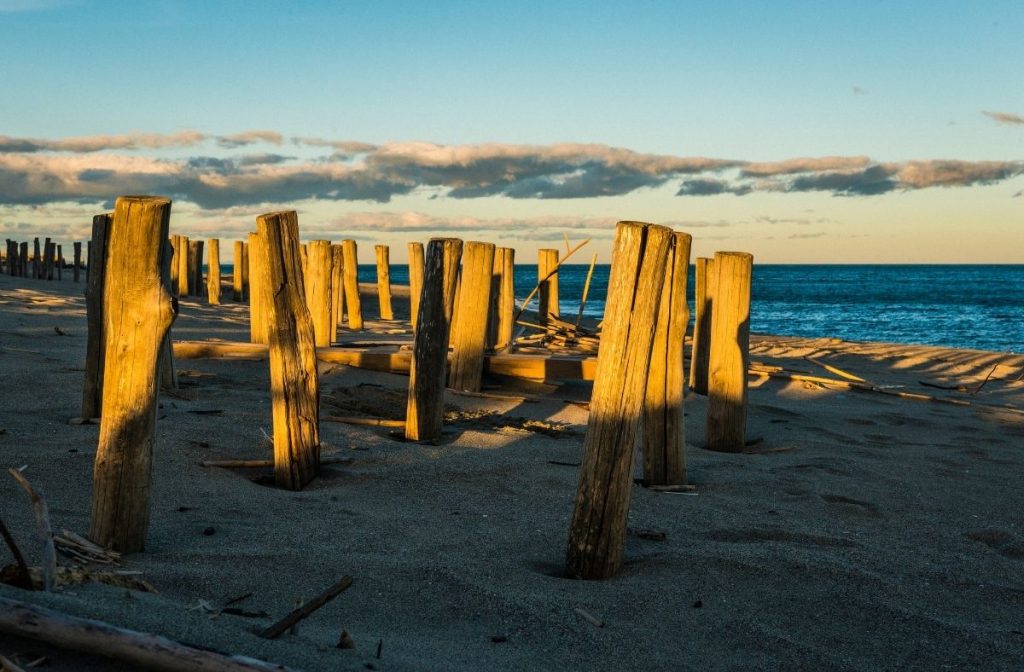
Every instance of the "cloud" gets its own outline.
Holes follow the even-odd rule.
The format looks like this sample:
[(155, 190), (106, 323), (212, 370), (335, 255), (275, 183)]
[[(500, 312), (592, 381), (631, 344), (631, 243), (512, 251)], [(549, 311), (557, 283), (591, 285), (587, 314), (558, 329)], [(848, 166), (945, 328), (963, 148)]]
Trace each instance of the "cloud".
[(279, 145), (283, 144), (283, 136), (279, 133), (273, 131), (261, 130), (255, 130), (231, 135), (217, 137), (216, 140), (219, 145), (226, 148), (233, 148), (262, 142), (270, 144)]
[(157, 149), (178, 146), (188, 146), (198, 144), (207, 139), (207, 135), (191, 130), (172, 134), (138, 133), (115, 135), (99, 135), (76, 137), (54, 140), (0, 136), (0, 153), (31, 153), (48, 151), (59, 152), (86, 153), (108, 150), (135, 150), (144, 148)]
[(358, 212), (348, 213), (332, 221), (328, 226), (335, 231), (365, 231), (411, 233), (446, 231), (489, 231), (494, 232), (554, 230), (561, 239), (563, 231), (576, 231), (592, 229), (612, 229), (617, 221), (613, 218), (598, 218), (559, 216), (524, 218), (441, 217), (412, 211), (401, 212)]
[(780, 175), (786, 175), (807, 172), (842, 171), (855, 171), (864, 169), (871, 163), (869, 158), (864, 156), (848, 157), (827, 156), (829, 157), (805, 158), (797, 158), (774, 162), (749, 163), (743, 166), (740, 175), (749, 176), (766, 177)]
[(743, 184), (733, 185), (721, 179), (709, 178), (702, 178), (684, 181), (677, 192), (676, 196), (701, 196), (725, 194), (744, 195), (753, 190), (752, 186)]
[(854, 95), (865, 95), (868, 93), (866, 89), (856, 85), (851, 87)]
[(984, 111), (982, 113), (999, 124), (1006, 125), (1024, 125), (1024, 116), (1011, 113)]

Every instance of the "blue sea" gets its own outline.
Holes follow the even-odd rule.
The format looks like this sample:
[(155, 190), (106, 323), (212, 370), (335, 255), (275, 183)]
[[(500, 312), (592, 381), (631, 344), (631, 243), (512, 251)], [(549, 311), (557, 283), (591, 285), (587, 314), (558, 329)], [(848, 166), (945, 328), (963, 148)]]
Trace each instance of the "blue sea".
[[(1024, 265), (754, 265), (752, 288), (751, 329), (757, 333), (811, 337), (834, 337), (846, 340), (926, 344), (1019, 353), (1024, 353)], [(576, 316), (588, 265), (562, 265), (559, 280), (560, 311), (563, 315)], [(610, 266), (598, 265), (595, 270), (585, 314), (594, 317), (602, 316)], [(522, 299), (537, 283), (536, 265), (516, 265), (515, 270), (516, 295)], [(408, 268), (404, 265), (391, 265), (391, 279), (395, 284), (407, 284)], [(376, 272), (373, 265), (359, 265), (359, 281), (376, 282)], [(691, 267), (690, 290), (692, 295), (693, 271)]]

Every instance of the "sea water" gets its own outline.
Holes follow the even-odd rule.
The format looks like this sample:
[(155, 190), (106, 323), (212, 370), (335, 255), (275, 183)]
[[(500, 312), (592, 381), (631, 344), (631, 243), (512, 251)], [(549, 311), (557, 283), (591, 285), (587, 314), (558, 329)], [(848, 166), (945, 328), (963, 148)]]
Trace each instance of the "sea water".
[[(811, 337), (833, 337), (847, 340), (926, 344), (1019, 353), (1024, 352), (1024, 265), (754, 265), (752, 285), (751, 328), (754, 333)], [(559, 271), (559, 302), (561, 315), (576, 318), (589, 265), (565, 264)], [(583, 314), (600, 319), (604, 310), (610, 265), (597, 265)], [(537, 283), (537, 265), (516, 265), (515, 270), (516, 295), (521, 301)], [(408, 266), (392, 265), (390, 271), (393, 284), (408, 284)], [(375, 265), (359, 266), (360, 282), (376, 282)], [(228, 264), (221, 273), (229, 276), (232, 268)], [(692, 266), (689, 279), (692, 297), (693, 280)]]

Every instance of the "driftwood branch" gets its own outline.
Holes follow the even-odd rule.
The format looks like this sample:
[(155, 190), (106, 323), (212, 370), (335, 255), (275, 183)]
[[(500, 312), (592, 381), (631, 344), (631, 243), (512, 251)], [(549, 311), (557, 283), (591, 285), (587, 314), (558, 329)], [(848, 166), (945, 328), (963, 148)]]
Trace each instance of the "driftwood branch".
[(344, 576), (341, 580), (310, 601), (295, 609), (282, 619), (258, 633), (260, 637), (271, 639), (276, 638), (326, 604), (352, 585), (353, 581), (352, 576)]
[(37, 536), (42, 548), (42, 565), (44, 581), (44, 590), (51, 593), (54, 587), (56, 570), (56, 556), (51, 525), (47, 505), (42, 493), (35, 489), (18, 469), (10, 468), (9, 472), (30, 497), (35, 515), (37, 528)]
[(589, 243), (591, 239), (587, 239), (577, 245), (566, 253), (566, 256), (559, 260), (537, 284), (534, 288), (528, 295), (515, 314), (514, 322), (517, 322), (529, 304), (532, 299), (540, 289), (542, 285), (557, 273), (560, 266), (566, 262), (574, 253)]
[[(238, 468), (254, 468), (275, 467), (275, 462), (271, 459), (256, 459), (252, 460), (230, 459), (224, 460), (210, 460), (198, 462), (200, 466), (205, 467)], [(353, 462), (352, 458), (340, 457), (320, 457), (320, 464), (347, 464)]]
[(4, 523), (0, 518), (0, 533), (13, 556), (19, 572), (19, 584), (23, 587), (30, 590), (34, 589), (34, 587), (28, 567), (13, 537)]

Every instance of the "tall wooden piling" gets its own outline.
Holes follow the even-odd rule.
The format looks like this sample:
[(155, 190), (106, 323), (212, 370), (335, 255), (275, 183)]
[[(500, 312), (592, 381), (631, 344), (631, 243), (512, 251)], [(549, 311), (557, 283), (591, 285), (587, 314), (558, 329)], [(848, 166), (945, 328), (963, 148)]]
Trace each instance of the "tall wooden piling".
[(264, 214), (257, 218), (261, 257), (254, 278), (259, 275), (256, 290), (263, 293), (269, 325), (269, 357), (274, 427), (274, 462), (275, 482), (279, 487), (295, 490), (301, 489), (317, 476), (319, 470), (320, 442), (318, 425), (319, 395), (313, 327), (305, 302), (299, 246), (298, 219), (295, 211)]
[(695, 318), (691, 341), (691, 350), (689, 380), (690, 389), (697, 394), (707, 395), (708, 385), (708, 369), (712, 318), (713, 314), (713, 289), (708, 280), (713, 277), (714, 259), (698, 257), (695, 262)]
[(483, 358), (488, 332), (488, 321), (491, 311), (491, 291), (495, 249), (495, 244), (471, 241), (465, 244), (463, 251), (459, 295), (456, 301), (458, 314), (453, 320), (454, 332), (450, 338), (453, 349), (448, 379), (448, 387), (461, 391), (480, 392), (483, 369)]
[(20, 271), (19, 275), (22, 277), (28, 277), (28, 242), (20, 242), (19, 259)]
[(599, 579), (613, 576), (621, 567), (632, 481), (633, 456), (643, 409), (656, 315), (659, 308), (668, 255), (672, 247), (673, 231), (664, 227), (633, 222), (619, 222), (616, 230), (601, 347), (599, 351), (574, 512), (570, 528), (566, 567), (570, 578)]
[(333, 255), (330, 240), (314, 240), (307, 243), (307, 252), (306, 273), (302, 279), (305, 295), (305, 301), (311, 318), (316, 346), (327, 346), (331, 344), (335, 329), (332, 323), (332, 291)]
[(495, 350), (503, 350), (512, 343), (513, 324), (516, 307), (515, 302), (514, 267), (514, 248), (500, 247), (495, 250), (492, 290), (492, 301), (493, 311), (491, 317), (489, 347)]
[(33, 258), (33, 268), (32, 275), (33, 279), (41, 279), (42, 275), (42, 263), (39, 238), (35, 236), (33, 244), (34, 253)]
[(393, 320), (394, 316), (392, 306), (392, 298), (390, 278), (390, 272), (389, 249), (388, 245), (375, 245), (377, 280), (377, 286), (379, 306), (379, 315), (381, 320)]
[(177, 234), (170, 235), (170, 242), (172, 250), (172, 257), (170, 265), (170, 277), (172, 292), (176, 297), (179, 293), (179, 283), (178, 278), (181, 254), (181, 236)]
[(73, 275), (73, 281), (77, 284), (80, 280), (81, 259), (82, 245), (80, 241), (76, 241), (73, 245), (74, 262)]
[(644, 408), (643, 455), (644, 472), (643, 479), (645, 485), (677, 485), (686, 483), (684, 397), (685, 395), (684, 344), (689, 318), (689, 309), (687, 301), (687, 280), (691, 242), (690, 234), (675, 232), (673, 248), (669, 255), (655, 329)]
[(435, 238), (428, 242), (424, 262), (424, 275), (411, 361), (405, 430), (405, 439), (428, 441), (439, 439), (441, 434), (450, 324), (454, 305), (456, 282), (463, 245), (461, 240), (452, 238)]
[(189, 238), (183, 235), (178, 237), (179, 243), (176, 257), (178, 266), (178, 295), (181, 297), (186, 297), (190, 294), (192, 277), (190, 270), (191, 247)]
[(544, 325), (548, 324), (548, 316), (559, 318), (559, 298), (557, 269), (559, 260), (559, 251), (555, 249), (539, 249), (538, 254), (538, 279), (539, 289), (538, 296), (539, 306), (538, 311), (540, 324)]
[(363, 319), (361, 311), (361, 304), (358, 281), (358, 254), (356, 241), (351, 239), (342, 240), (344, 263), (344, 283), (345, 299), (349, 330), (361, 330), (363, 326)]
[(741, 452), (745, 446), (747, 398), (747, 372), (749, 365), (750, 292), (752, 273), (752, 255), (741, 252), (716, 252), (714, 259), (713, 297), (714, 302), (709, 353), (707, 435), (708, 449), (725, 452)]
[(56, 274), (58, 280), (62, 280), (62, 276), (63, 268), (65, 264), (65, 260), (63, 256), (62, 245), (58, 244), (56, 247)]
[(250, 283), (250, 277), (249, 258), (250, 260), (249, 243), (243, 240), (242, 252), (243, 251), (241, 264), (242, 268), (242, 301), (249, 301), (251, 292)]
[(48, 280), (53, 280), (54, 274), (54, 244), (48, 236), (44, 241), (43, 250), (43, 264), (41, 278)]
[(331, 286), (332, 290), (331, 299), (332, 305), (331, 314), (332, 327), (331, 338), (332, 342), (337, 341), (337, 331), (343, 320), (344, 306), (344, 252), (341, 244), (331, 244)]
[(190, 286), (192, 289), (192, 294), (198, 297), (202, 295), (202, 290), (205, 286), (203, 272), (204, 249), (205, 245), (203, 240), (190, 241), (190, 270), (192, 273), (192, 277), (190, 281)]
[(207, 285), (208, 301), (210, 305), (220, 305), (221, 282), (219, 248), (219, 239), (209, 239), (209, 256), (207, 276)]
[(244, 255), (244, 243), (240, 240), (234, 241), (233, 250), (232, 294), (233, 301), (238, 302), (243, 302), (243, 291), (242, 274)]
[(176, 314), (176, 305), (170, 292), (166, 245), (171, 203), (168, 199), (152, 197), (122, 197), (117, 199), (108, 238), (104, 298), (106, 350), (103, 397), (103, 411), (94, 468), (90, 537), (94, 542), (121, 552), (134, 552), (143, 550), (149, 517), (149, 496), (158, 394), (157, 385), (157, 365), (159, 352)]
[(87, 319), (86, 361), (84, 366), (82, 407), (81, 416), (84, 421), (101, 416), (101, 412), (106, 346), (105, 333), (104, 294), (107, 260), (108, 240), (112, 219), (112, 214), (101, 214), (93, 217), (91, 237), (89, 244), (89, 269), (85, 292)]
[(408, 261), (410, 296), (410, 311), (411, 325), (415, 331), (417, 323), (419, 302), (423, 284), (424, 262), (424, 248), (422, 243), (416, 242), (410, 242), (408, 245)]
[(264, 296), (260, 283), (265, 277), (264, 271), (261, 267), (266, 257), (266, 253), (262, 248), (263, 241), (258, 233), (248, 233), (247, 256), (246, 255), (249, 286), (248, 293), (250, 312), (250, 338), (252, 343), (267, 344), (267, 318), (264, 312), (265, 307)]

